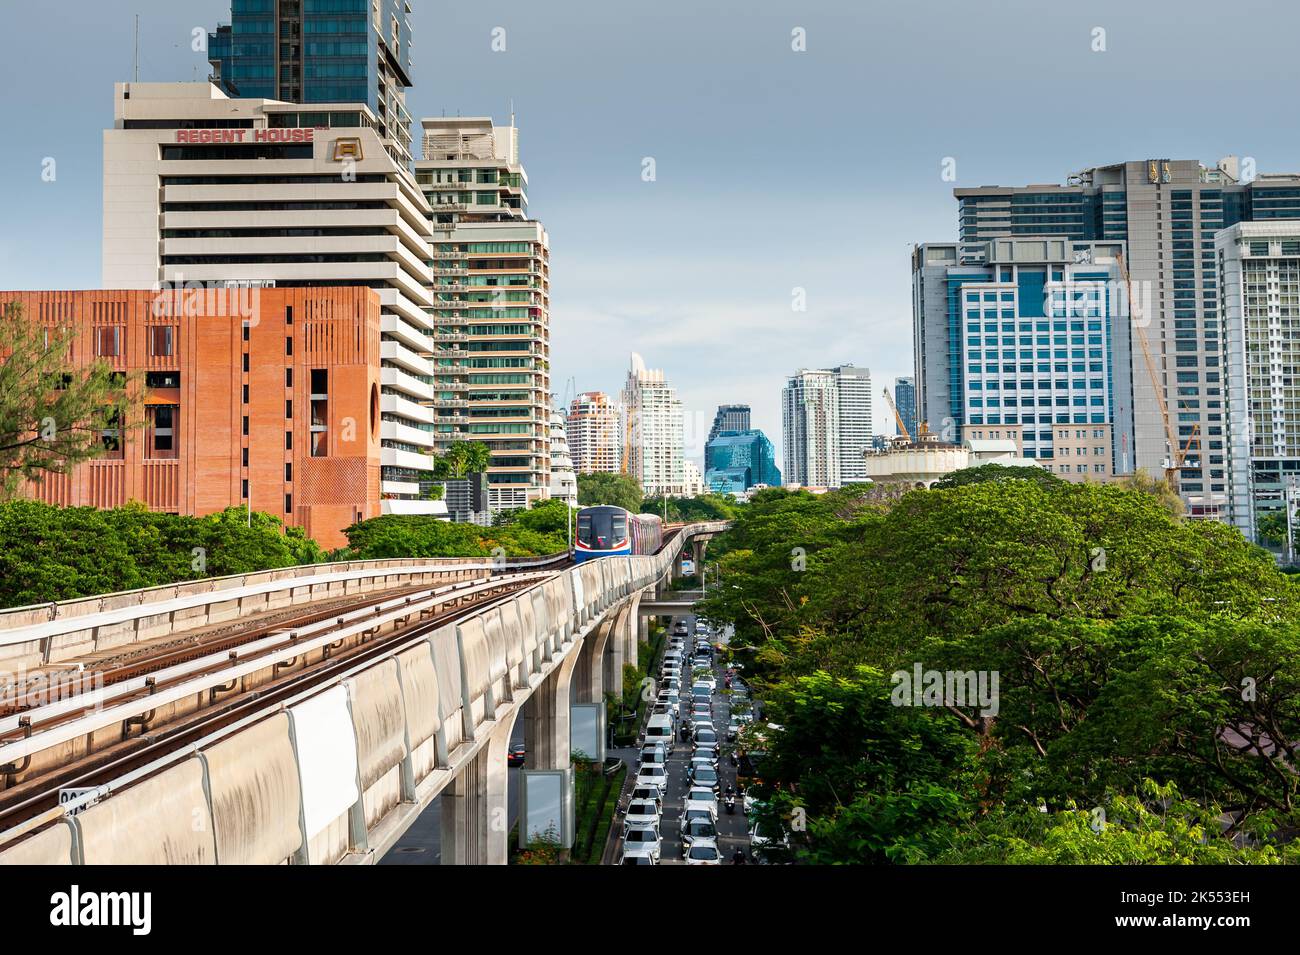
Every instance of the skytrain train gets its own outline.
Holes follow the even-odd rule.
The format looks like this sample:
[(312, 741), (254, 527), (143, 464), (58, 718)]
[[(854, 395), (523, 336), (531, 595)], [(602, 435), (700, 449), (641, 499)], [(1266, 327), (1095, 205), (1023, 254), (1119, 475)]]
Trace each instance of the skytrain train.
[(647, 514), (633, 514), (620, 507), (608, 505), (584, 507), (577, 512), (577, 530), (573, 557), (576, 562), (607, 556), (649, 555), (655, 553), (662, 543), (662, 521), (658, 516)]

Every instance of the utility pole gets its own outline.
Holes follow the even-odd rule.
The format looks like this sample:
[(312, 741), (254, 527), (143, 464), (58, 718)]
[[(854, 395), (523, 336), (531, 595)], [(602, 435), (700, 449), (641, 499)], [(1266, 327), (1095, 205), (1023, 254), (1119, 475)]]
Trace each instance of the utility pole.
[(139, 15), (136, 13), (135, 18), (134, 45), (133, 70), (133, 82), (138, 84), (139, 42)]

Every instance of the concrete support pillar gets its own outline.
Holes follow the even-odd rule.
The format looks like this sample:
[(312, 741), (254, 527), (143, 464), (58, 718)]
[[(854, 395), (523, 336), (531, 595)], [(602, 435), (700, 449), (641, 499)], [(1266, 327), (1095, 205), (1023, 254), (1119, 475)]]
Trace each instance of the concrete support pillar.
[(503, 865), (507, 863), (509, 834), (507, 753), (512, 721), (504, 721), (493, 729), (488, 740), (441, 794), (441, 865)]
[(607, 615), (586, 637), (579, 653), (574, 675), (576, 691), (575, 702), (584, 703), (601, 702), (604, 698), (605, 655), (614, 620), (614, 615)]
[(536, 688), (523, 707), (526, 755), (524, 768), (538, 770), (568, 769), (571, 761), (570, 754), (571, 729), (570, 712), (572, 680), (578, 658), (578, 654), (570, 654), (548, 678)]

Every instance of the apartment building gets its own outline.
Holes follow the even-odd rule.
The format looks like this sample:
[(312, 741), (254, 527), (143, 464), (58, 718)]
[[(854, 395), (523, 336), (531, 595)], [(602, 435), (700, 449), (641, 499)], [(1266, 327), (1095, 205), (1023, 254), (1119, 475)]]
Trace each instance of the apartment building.
[(625, 471), (639, 480), (646, 495), (682, 495), (687, 485), (684, 455), (683, 408), (674, 388), (668, 383), (662, 370), (647, 368), (641, 356), (633, 352), (621, 402)]
[(527, 218), (527, 176), (518, 156), (518, 132), (514, 126), (497, 126), (487, 117), (423, 119), (423, 158), (415, 163), (415, 177), (427, 199), (433, 269), (433, 302), (428, 312), (434, 329), (435, 394), (433, 404), (438, 449), (456, 440), (482, 441), (490, 448), (489, 491), (492, 510), (517, 508), (550, 496), (550, 435), (549, 238), (541, 223)]
[(566, 418), (566, 433), (575, 471), (580, 474), (596, 472), (617, 473), (622, 470), (620, 428), (620, 411), (604, 392), (588, 392), (577, 395), (570, 404)]

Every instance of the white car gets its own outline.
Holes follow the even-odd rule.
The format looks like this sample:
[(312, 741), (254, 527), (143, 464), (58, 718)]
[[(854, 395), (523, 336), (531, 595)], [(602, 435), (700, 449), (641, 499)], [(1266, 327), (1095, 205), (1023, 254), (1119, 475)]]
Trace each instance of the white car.
[(662, 790), (656, 786), (635, 786), (630, 797), (630, 802), (641, 800), (654, 802), (659, 812), (662, 812), (662, 801), (663, 797)]
[(656, 764), (642, 764), (638, 770), (635, 782), (635, 786), (651, 786), (656, 787), (661, 791), (667, 787), (667, 771), (664, 765)]
[(683, 806), (683, 818), (693, 810), (703, 810), (716, 818), (717, 812), (717, 796), (711, 790), (701, 787), (691, 789), (687, 792)]
[(698, 843), (712, 843), (716, 845), (718, 834), (715, 822), (700, 818), (696, 818), (683, 828), (681, 833), (682, 851), (683, 856), (687, 855), (690, 847)]
[(712, 671), (701, 668), (697, 668), (694, 675), (693, 689), (697, 687), (707, 689), (711, 693), (716, 691), (717, 685), (716, 678)]
[(680, 829), (683, 833), (693, 822), (700, 821), (707, 821), (716, 824), (717, 818), (716, 809), (691, 808), (683, 811), (680, 823)]
[(638, 844), (629, 846), (625, 844), (623, 848), (620, 864), (625, 865), (658, 865), (658, 857), (649, 849)]
[(691, 845), (685, 854), (685, 865), (722, 865), (721, 853), (715, 840), (700, 839)]
[(666, 749), (663, 745), (657, 744), (648, 744), (642, 747), (640, 755), (640, 765), (652, 764), (665, 765), (667, 761), (667, 754)]
[(789, 847), (789, 838), (783, 832), (779, 839), (772, 838), (761, 828), (761, 823), (756, 823), (750, 833), (750, 848), (754, 851), (756, 858), (761, 858), (764, 849), (775, 846)]
[(624, 853), (626, 854), (629, 847), (636, 847), (648, 852), (657, 864), (661, 854), (661, 842), (658, 828), (654, 826), (646, 826), (637, 828), (629, 828), (624, 834)]
[(625, 829), (652, 827), (657, 827), (660, 820), (659, 806), (654, 801), (647, 799), (633, 800), (629, 805), (625, 818)]

